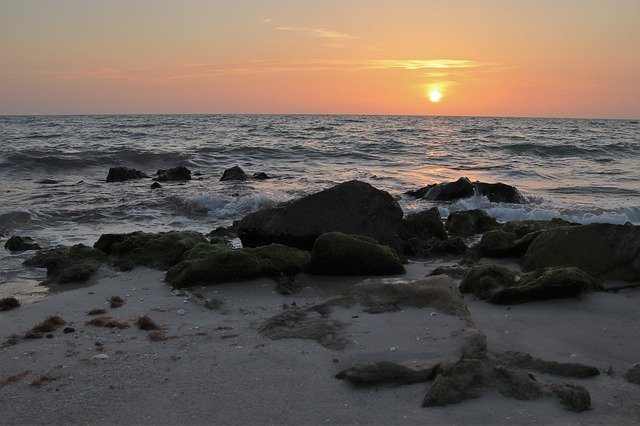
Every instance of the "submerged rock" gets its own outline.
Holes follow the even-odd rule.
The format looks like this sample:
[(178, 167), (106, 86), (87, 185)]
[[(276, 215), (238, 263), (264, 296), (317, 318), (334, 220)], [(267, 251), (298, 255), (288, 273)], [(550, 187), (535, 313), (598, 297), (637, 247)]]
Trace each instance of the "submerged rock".
[(473, 210), (451, 212), (445, 223), (445, 229), (452, 235), (464, 237), (469, 237), (478, 234), (484, 233), (490, 230), (500, 227), (500, 224), (493, 218), (489, 216), (482, 210), (475, 209)]
[(219, 181), (238, 180), (247, 180), (247, 175), (242, 168), (236, 165), (225, 170)]
[(123, 234), (103, 234), (93, 246), (105, 253), (113, 260), (115, 265), (124, 270), (129, 270), (137, 266), (145, 266), (165, 270), (180, 262), (184, 253), (200, 243), (208, 243), (207, 239), (202, 234), (191, 231), (175, 231), (155, 233), (136, 232)]
[(30, 237), (26, 236), (11, 236), (6, 242), (4, 246), (6, 249), (13, 252), (16, 251), (39, 250), (42, 247)]
[(134, 179), (147, 178), (149, 177), (141, 171), (119, 166), (121, 167), (113, 167), (109, 169), (107, 177), (105, 182), (120, 182)]
[(47, 279), (42, 283), (46, 285), (57, 284), (78, 283), (87, 281), (92, 275), (98, 271), (99, 267), (107, 261), (106, 255), (101, 251), (82, 244), (78, 244), (73, 246), (60, 246), (48, 249), (40, 250), (31, 258), (26, 260), (24, 265), (38, 267), (47, 269)]
[(521, 262), (524, 270), (529, 271), (546, 266), (573, 266), (581, 269), (596, 278), (629, 281), (640, 281), (640, 227), (632, 225), (619, 225), (599, 223), (594, 224), (564, 227), (549, 230), (543, 233), (532, 242)]
[(225, 244), (199, 244), (184, 254), (182, 261), (168, 270), (165, 281), (175, 287), (188, 287), (196, 285), (211, 285), (255, 279), (261, 277), (275, 277), (278, 273), (293, 274), (300, 272), (306, 268), (310, 260), (310, 253), (297, 249), (276, 244), (254, 248), (234, 249)]
[(162, 169), (158, 170), (156, 180), (159, 181), (186, 181), (191, 180), (191, 171), (187, 168), (183, 166), (178, 166), (173, 168), (167, 169)]
[(453, 201), (470, 197), (476, 194), (486, 196), (490, 202), (525, 204), (527, 201), (524, 196), (520, 193), (516, 187), (502, 183), (486, 183), (477, 181), (472, 183), (468, 178), (461, 178), (456, 181), (429, 185), (420, 189), (405, 192), (405, 194), (413, 197), (436, 201)]
[(289, 202), (252, 213), (235, 223), (243, 246), (252, 247), (274, 243), (279, 243), (311, 251), (317, 237), (326, 232), (335, 231), (370, 236), (380, 243), (391, 246), (397, 253), (402, 253), (403, 244), (399, 236), (403, 212), (397, 201), (389, 193), (377, 189), (366, 183), (354, 180), (340, 184), (326, 190)]
[(480, 195), (487, 196), (490, 202), (508, 203), (515, 204), (524, 204), (528, 202), (523, 195), (520, 193), (516, 187), (501, 183), (491, 183), (477, 182), (472, 183)]
[(311, 255), (311, 260), (309, 268), (311, 273), (319, 275), (392, 275), (406, 272), (398, 256), (390, 247), (379, 244), (370, 237), (336, 232), (324, 233), (316, 239)]
[(578, 296), (589, 291), (601, 290), (603, 288), (594, 279), (579, 269), (571, 267), (553, 267), (541, 269), (530, 273), (521, 273), (499, 265), (485, 264), (473, 267), (465, 275), (459, 287), (462, 293), (471, 293), (483, 300), (498, 304), (514, 304), (540, 300)]

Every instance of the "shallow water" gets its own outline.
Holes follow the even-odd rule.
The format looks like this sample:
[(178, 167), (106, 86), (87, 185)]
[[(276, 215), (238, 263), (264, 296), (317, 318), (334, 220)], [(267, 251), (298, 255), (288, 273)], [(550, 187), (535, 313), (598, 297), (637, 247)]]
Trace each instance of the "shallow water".
[[(402, 192), (432, 183), (465, 177), (490, 182), (500, 181), (517, 186), (530, 201), (525, 207), (492, 203), (481, 197), (438, 206), (445, 217), (452, 210), (481, 208), (500, 220), (559, 217), (584, 223), (597, 221), (640, 224), (640, 121), (614, 120), (385, 116), (208, 115), (144, 115), (136, 116), (0, 116), (0, 228), (7, 234), (25, 234), (49, 244), (94, 243), (101, 233), (146, 230), (191, 229), (206, 232), (257, 209), (353, 179), (364, 180), (397, 196), (406, 212), (433, 206), (430, 202), (407, 199)], [(150, 189), (151, 180), (105, 183), (108, 168), (118, 165), (136, 168), (152, 175), (157, 169), (183, 165), (202, 175), (187, 183), (167, 183), (159, 190)], [(264, 171), (276, 177), (268, 181), (218, 182), (223, 170), (237, 164), (249, 173)], [(0, 283), (14, 281), (17, 259), (2, 250)], [(53, 184), (37, 183), (45, 179), (59, 181)]]

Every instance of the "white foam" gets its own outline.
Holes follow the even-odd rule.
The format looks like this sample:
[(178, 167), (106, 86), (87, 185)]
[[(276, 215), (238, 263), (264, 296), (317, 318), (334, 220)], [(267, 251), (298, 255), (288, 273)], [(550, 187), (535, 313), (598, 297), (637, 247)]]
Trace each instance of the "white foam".
[(224, 219), (237, 218), (245, 214), (286, 201), (287, 197), (282, 194), (262, 192), (245, 196), (237, 197), (233, 197), (219, 194), (205, 193), (184, 197), (183, 202), (191, 209), (196, 212), (205, 212), (217, 219)]

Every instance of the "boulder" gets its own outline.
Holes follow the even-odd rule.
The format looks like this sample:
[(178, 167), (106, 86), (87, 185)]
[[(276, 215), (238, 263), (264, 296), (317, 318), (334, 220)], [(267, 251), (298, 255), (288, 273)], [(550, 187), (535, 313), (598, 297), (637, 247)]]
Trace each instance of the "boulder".
[(183, 166), (178, 166), (173, 168), (167, 169), (162, 169), (158, 170), (156, 180), (159, 181), (184, 181), (191, 180), (191, 171), (187, 168)]
[(134, 179), (147, 178), (149, 177), (141, 171), (119, 166), (121, 167), (113, 167), (109, 169), (107, 177), (105, 182), (120, 182)]
[(441, 201), (451, 201), (470, 197), (475, 194), (475, 190), (474, 185), (470, 182), (468, 178), (461, 178), (456, 181), (438, 184), (428, 190), (423, 198), (428, 200)]
[(264, 172), (257, 172), (252, 175), (254, 180), (264, 180), (271, 179), (271, 176)]
[(459, 287), (462, 293), (471, 293), (482, 299), (491, 303), (502, 304), (514, 304), (546, 299), (572, 297), (578, 296), (586, 292), (599, 290), (603, 289), (594, 279), (579, 269), (571, 267), (553, 267), (541, 269), (530, 273), (520, 273), (500, 265), (486, 264), (473, 267), (466, 273)]
[(635, 363), (628, 369), (627, 369), (623, 375), (624, 379), (629, 382), (635, 384), (640, 384), (640, 363)]
[(405, 192), (405, 194), (415, 198), (419, 198), (436, 201), (453, 201), (470, 197), (476, 194), (486, 196), (490, 202), (511, 203), (523, 204), (527, 203), (526, 198), (520, 193), (516, 187), (501, 183), (486, 183), (477, 181), (472, 183), (468, 178), (461, 178), (456, 181), (429, 185), (420, 189)]
[(137, 266), (145, 266), (165, 270), (180, 262), (184, 253), (200, 243), (208, 243), (206, 237), (200, 233), (189, 231), (175, 231), (155, 233), (136, 232), (123, 234), (103, 234), (93, 246), (105, 253), (113, 260), (114, 264), (124, 270), (129, 270)]
[(289, 202), (255, 212), (234, 223), (244, 247), (254, 247), (274, 243), (278, 243), (307, 250), (311, 250), (317, 237), (326, 232), (335, 231), (370, 236), (380, 243), (390, 246), (398, 253), (402, 253), (403, 244), (399, 236), (403, 216), (403, 212), (397, 201), (388, 193), (377, 189), (366, 183), (354, 180), (340, 184), (326, 190)]
[(25, 237), (19, 236), (12, 236), (6, 241), (5, 246), (6, 249), (13, 252), (16, 251), (38, 250), (42, 247), (30, 237), (26, 236)]
[(548, 266), (574, 266), (599, 279), (606, 280), (640, 281), (640, 227), (629, 224), (621, 225), (595, 223), (593, 224), (555, 228), (544, 232), (533, 241), (521, 261), (524, 270), (529, 271)]
[(224, 171), (220, 181), (237, 180), (247, 180), (247, 175), (242, 168), (236, 165)]
[(316, 240), (311, 255), (311, 260), (309, 269), (311, 273), (319, 275), (390, 275), (404, 273), (404, 268), (398, 255), (389, 247), (380, 244), (370, 237), (336, 232), (330, 232), (321, 235)]
[(508, 203), (515, 204), (524, 204), (528, 202), (523, 195), (520, 193), (516, 187), (501, 183), (485, 183), (476, 181), (473, 184), (478, 193), (488, 198), (490, 202)]
[(309, 263), (310, 253), (301, 250), (276, 244), (254, 248), (234, 249), (225, 244), (198, 244), (184, 254), (182, 261), (168, 270), (165, 281), (175, 287), (188, 287), (196, 285), (211, 285), (255, 279), (261, 277), (275, 277), (279, 274), (295, 274), (305, 269)]
[(473, 210), (451, 212), (445, 223), (445, 228), (451, 235), (455, 235), (463, 237), (468, 237), (486, 232), (493, 229), (499, 228), (500, 224), (493, 218), (489, 216), (482, 210), (475, 209)]
[(447, 240), (447, 235), (438, 209), (434, 207), (428, 210), (410, 214), (403, 218), (400, 234), (404, 242), (411, 238), (417, 238), (421, 240), (428, 241), (434, 238), (442, 240)]
[(73, 246), (59, 246), (38, 251), (34, 256), (24, 262), (25, 265), (43, 268), (47, 268), (47, 279), (41, 284), (48, 285), (57, 284), (78, 283), (87, 281), (98, 270), (101, 265), (107, 261), (106, 255), (101, 251), (82, 244), (78, 244)]
[(456, 236), (443, 241), (437, 241), (434, 245), (432, 249), (432, 253), (441, 254), (457, 255), (461, 255), (465, 253), (467, 249), (467, 247), (462, 237)]

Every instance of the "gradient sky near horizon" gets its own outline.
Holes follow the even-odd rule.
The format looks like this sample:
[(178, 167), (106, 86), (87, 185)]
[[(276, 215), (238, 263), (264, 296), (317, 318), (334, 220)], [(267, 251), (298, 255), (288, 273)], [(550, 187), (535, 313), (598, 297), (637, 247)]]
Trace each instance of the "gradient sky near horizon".
[[(513, 0), (454, 1), (403, 0), (387, 1), (363, 0), (283, 1), (253, 0), (215, 1), (119, 0), (0, 0), (0, 114), (184, 113), (332, 113), (631, 118), (640, 119), (640, 1), (636, 0)], [(443, 95), (438, 103), (428, 100), (432, 90)]]

